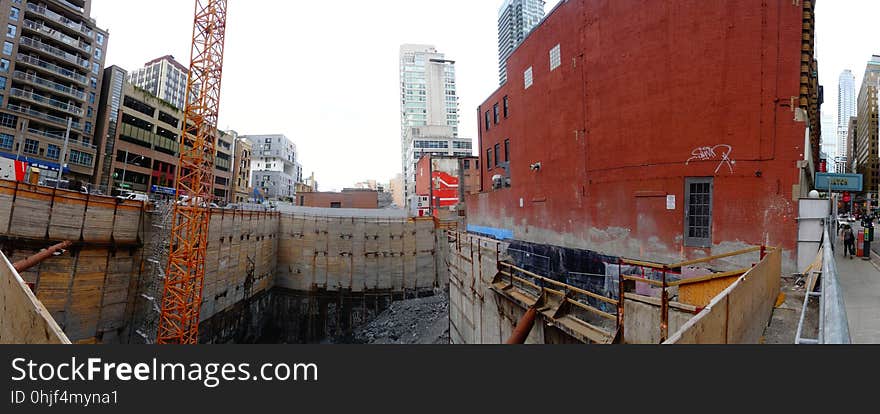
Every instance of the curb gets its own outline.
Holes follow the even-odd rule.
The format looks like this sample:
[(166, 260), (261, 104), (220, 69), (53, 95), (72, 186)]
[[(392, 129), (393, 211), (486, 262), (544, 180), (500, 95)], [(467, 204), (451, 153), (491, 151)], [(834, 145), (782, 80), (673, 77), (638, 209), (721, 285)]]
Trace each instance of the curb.
[(879, 272), (880, 270), (880, 257), (877, 253), (872, 250), (871, 253), (871, 258), (870, 262)]

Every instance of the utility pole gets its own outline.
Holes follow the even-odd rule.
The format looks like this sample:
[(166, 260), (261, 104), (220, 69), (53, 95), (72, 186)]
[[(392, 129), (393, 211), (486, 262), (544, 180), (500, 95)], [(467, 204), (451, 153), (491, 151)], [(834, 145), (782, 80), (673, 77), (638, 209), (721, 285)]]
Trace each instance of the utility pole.
[(69, 137), (73, 121), (72, 117), (68, 117), (68, 121), (62, 150), (59, 162), (59, 172), (56, 181), (55, 189), (57, 190), (59, 188), (63, 173), (64, 168), (67, 163), (68, 154), (67, 156), (69, 141)]

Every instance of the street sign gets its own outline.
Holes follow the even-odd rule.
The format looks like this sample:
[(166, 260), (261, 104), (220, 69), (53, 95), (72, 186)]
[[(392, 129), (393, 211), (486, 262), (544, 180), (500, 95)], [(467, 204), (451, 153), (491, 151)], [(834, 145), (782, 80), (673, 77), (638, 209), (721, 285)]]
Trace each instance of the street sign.
[(848, 191), (855, 192), (863, 192), (863, 176), (859, 174), (840, 174), (818, 173), (816, 175), (816, 190), (823, 191), (828, 191), (828, 190), (840, 192)]

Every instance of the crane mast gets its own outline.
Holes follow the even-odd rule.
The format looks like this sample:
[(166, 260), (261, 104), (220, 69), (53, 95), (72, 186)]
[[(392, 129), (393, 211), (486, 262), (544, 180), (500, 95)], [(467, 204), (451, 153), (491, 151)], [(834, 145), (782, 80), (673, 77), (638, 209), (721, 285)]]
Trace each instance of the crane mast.
[(180, 157), (175, 181), (176, 194), (188, 196), (186, 201), (176, 203), (173, 212), (169, 258), (165, 274), (164, 289), (157, 338), (159, 344), (197, 344), (210, 217), (209, 203), (213, 200), (214, 169), (227, 13), (227, 0), (196, 0), (191, 54), (184, 119), (180, 141)]

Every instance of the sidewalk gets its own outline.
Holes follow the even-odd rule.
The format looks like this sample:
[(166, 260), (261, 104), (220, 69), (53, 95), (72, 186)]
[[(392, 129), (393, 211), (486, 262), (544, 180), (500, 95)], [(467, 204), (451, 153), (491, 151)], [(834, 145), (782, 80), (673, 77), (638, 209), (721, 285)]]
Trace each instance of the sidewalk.
[(850, 333), (853, 344), (880, 344), (880, 270), (874, 263), (858, 258), (849, 259), (843, 257), (842, 242), (835, 254), (837, 262), (840, 282), (844, 296), (847, 314), (849, 321)]

